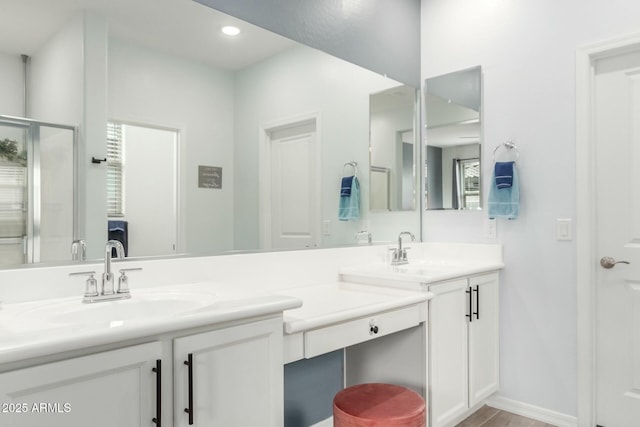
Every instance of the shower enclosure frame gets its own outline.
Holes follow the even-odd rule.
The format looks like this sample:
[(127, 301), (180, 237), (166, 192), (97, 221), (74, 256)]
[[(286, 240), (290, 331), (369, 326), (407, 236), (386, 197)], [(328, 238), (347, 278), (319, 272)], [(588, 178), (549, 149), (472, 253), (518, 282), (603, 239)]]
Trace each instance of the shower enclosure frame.
[(25, 142), (27, 150), (27, 233), (23, 238), (24, 264), (36, 263), (41, 261), (40, 245), (41, 229), (41, 201), (42, 195), (40, 153), (40, 129), (43, 127), (70, 130), (72, 134), (73, 171), (72, 176), (73, 205), (72, 210), (72, 240), (77, 240), (79, 232), (78, 215), (78, 126), (59, 124), (12, 116), (0, 115), (0, 126), (6, 126), (19, 128), (25, 131)]

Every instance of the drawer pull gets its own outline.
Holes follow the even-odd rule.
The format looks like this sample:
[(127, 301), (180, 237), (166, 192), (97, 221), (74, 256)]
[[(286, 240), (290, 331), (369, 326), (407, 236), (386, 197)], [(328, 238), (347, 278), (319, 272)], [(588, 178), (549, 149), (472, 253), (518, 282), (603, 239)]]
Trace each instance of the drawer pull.
[(464, 292), (468, 295), (468, 314), (464, 315), (469, 319), (469, 323), (473, 321), (473, 316), (472, 297), (472, 290), (473, 289), (469, 288)]
[(193, 387), (193, 379), (194, 381), (193, 372), (193, 354), (189, 352), (188, 356), (188, 360), (184, 361), (184, 365), (188, 366), (188, 408), (184, 408), (184, 412), (188, 414), (188, 425), (193, 425), (194, 424)]
[(161, 413), (162, 409), (162, 395), (161, 397), (162, 389), (162, 374), (161, 361), (159, 358), (156, 362), (156, 367), (152, 368), (152, 370), (156, 375), (156, 417), (152, 418), (152, 422), (156, 424), (157, 427), (161, 427), (161, 423), (162, 415)]

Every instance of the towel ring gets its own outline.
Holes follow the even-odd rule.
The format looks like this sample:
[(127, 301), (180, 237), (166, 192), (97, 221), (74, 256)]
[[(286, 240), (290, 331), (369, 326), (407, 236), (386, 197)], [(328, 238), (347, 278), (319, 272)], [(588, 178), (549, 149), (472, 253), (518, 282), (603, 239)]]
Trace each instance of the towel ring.
[(352, 161), (344, 164), (343, 169), (343, 177), (345, 174), (345, 168), (348, 168), (346, 167), (351, 166), (352, 167), (354, 171), (353, 176), (357, 176), (357, 163), (356, 161)]
[(516, 144), (511, 140), (508, 140), (503, 143), (498, 145), (493, 151), (493, 157), (494, 163), (496, 160), (496, 153), (499, 149), (504, 147), (505, 148), (509, 150), (515, 150), (516, 155), (515, 159), (518, 160), (519, 158), (519, 154), (520, 154)]

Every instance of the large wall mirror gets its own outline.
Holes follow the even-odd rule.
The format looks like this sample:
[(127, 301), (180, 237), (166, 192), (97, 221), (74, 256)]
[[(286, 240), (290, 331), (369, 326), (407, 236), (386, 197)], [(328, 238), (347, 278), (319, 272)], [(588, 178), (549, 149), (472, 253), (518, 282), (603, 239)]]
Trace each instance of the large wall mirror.
[[(420, 214), (413, 210), (409, 216), (382, 212), (370, 205), (370, 165), (369, 153), (370, 95), (402, 86), (400, 82), (285, 38), (190, 0), (81, 0), (57, 2), (46, 0), (0, 0), (5, 25), (0, 27), (0, 115), (27, 117), (44, 122), (79, 125), (78, 200), (77, 236), (56, 231), (57, 249), (37, 258), (43, 263), (71, 261), (70, 247), (73, 237), (86, 239), (88, 260), (102, 258), (107, 237), (127, 234), (129, 257), (215, 254), (224, 252), (344, 246), (356, 243), (355, 235), (362, 230), (371, 232), (375, 241), (392, 241), (405, 228), (419, 234)], [(339, 220), (340, 182), (347, 162), (357, 162), (361, 186), (360, 215), (347, 221)], [(14, 238), (9, 230), (29, 228), (5, 226), (0, 215), (0, 240)], [(226, 24), (238, 27), (241, 33), (234, 37), (219, 32)], [(21, 54), (29, 55), (26, 70), (26, 113), (22, 89), (25, 76)], [(413, 208), (408, 196), (403, 196), (396, 209)], [(411, 131), (411, 125), (401, 125), (397, 131)], [(0, 140), (17, 138), (0, 134)], [(23, 207), (36, 202), (25, 199)], [(8, 160), (0, 158), (0, 167)]]
[(425, 83), (426, 132), (425, 195), (427, 209), (450, 209), (463, 210), (480, 209), (482, 205), (481, 184), (481, 157), (482, 131), (481, 67), (476, 67), (427, 79)]

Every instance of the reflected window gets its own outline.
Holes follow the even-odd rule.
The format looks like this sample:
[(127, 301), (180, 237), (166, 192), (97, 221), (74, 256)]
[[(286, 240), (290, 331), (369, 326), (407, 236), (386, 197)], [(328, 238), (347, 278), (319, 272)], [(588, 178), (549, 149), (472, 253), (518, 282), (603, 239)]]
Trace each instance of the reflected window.
[(109, 217), (124, 217), (123, 164), (123, 133), (121, 124), (108, 122), (107, 127), (107, 204)]
[(461, 178), (458, 184), (460, 195), (460, 208), (465, 209), (478, 209), (480, 206), (480, 192), (479, 159), (467, 159), (459, 161), (459, 175)]

